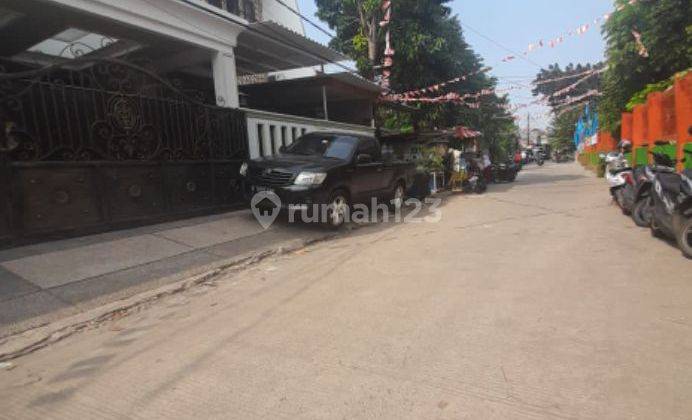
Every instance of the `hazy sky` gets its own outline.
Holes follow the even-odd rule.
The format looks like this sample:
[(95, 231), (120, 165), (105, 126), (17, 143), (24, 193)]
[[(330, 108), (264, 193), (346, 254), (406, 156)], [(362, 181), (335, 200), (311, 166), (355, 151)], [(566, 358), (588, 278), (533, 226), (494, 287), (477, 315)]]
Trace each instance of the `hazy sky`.
[[(464, 35), (471, 46), (494, 70), (490, 73), (500, 79), (500, 88), (511, 82), (529, 83), (541, 67), (557, 62), (563, 67), (572, 62), (577, 63), (596, 62), (603, 59), (604, 44), (598, 27), (594, 27), (593, 19), (612, 10), (612, 1), (608, 0), (455, 0), (449, 4), (462, 23), (473, 29), (464, 28)], [(525, 51), (529, 43), (552, 39), (585, 23), (591, 23), (591, 29), (584, 35), (570, 38), (555, 48), (543, 48), (527, 56), (533, 63), (519, 59), (504, 64), (500, 60), (509, 53), (505, 48), (519, 52)], [(543, 107), (532, 107), (532, 126), (544, 127), (548, 120)], [(512, 91), (510, 96), (513, 104), (527, 103), (532, 100), (530, 89)], [(316, 21), (314, 0), (298, 0), (299, 7), (304, 15)], [(328, 42), (328, 36), (305, 24), (307, 36), (323, 43)], [(522, 117), (519, 124), (525, 127), (527, 109), (516, 112)], [(397, 18), (395, 5), (393, 18)]]

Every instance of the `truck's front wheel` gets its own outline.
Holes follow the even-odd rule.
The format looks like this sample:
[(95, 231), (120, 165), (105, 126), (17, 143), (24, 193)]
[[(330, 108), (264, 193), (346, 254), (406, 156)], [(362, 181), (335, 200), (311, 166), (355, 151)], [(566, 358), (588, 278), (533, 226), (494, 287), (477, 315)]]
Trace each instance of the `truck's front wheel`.
[(397, 211), (401, 209), (404, 203), (405, 197), (405, 188), (403, 182), (398, 182), (394, 189), (393, 194), (392, 192), (392, 197), (389, 203), (390, 210)]
[(341, 190), (337, 190), (330, 195), (327, 211), (327, 218), (326, 222), (329, 227), (333, 229), (337, 229), (345, 223), (348, 216), (349, 208), (349, 204), (348, 197), (345, 191)]

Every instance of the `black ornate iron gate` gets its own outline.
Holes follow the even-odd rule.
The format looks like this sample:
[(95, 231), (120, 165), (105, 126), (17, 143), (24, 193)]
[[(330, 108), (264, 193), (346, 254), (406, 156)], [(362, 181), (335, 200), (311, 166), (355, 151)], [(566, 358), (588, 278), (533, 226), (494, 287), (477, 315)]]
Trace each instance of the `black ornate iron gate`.
[(238, 204), (242, 199), (238, 173), (239, 164), (247, 156), (246, 119), (242, 111), (206, 104), (142, 67), (116, 60), (79, 60), (34, 71), (10, 72), (0, 66), (0, 238), (4, 244), (36, 238), (99, 231), (213, 211)]

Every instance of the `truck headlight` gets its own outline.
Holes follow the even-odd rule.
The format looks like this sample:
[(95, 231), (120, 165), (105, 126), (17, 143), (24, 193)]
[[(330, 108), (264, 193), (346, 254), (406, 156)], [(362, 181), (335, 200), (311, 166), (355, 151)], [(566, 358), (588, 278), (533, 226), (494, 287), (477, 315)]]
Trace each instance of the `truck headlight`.
[(326, 178), (327, 174), (320, 172), (301, 172), (296, 178), (294, 182), (295, 185), (320, 185)]
[(243, 162), (240, 167), (239, 172), (241, 176), (246, 176), (248, 168), (248, 166), (247, 162)]

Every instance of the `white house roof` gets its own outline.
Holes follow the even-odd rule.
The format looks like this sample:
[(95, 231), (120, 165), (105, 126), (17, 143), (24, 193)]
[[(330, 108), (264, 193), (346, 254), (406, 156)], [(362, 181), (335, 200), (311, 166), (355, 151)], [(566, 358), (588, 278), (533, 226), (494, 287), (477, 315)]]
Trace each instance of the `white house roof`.
[(328, 47), (324, 46), (272, 21), (251, 23), (248, 28), (244, 29), (239, 36), (236, 48), (236, 60), (239, 73), (245, 74), (285, 70), (302, 67), (307, 67), (351, 60), (348, 57)]

